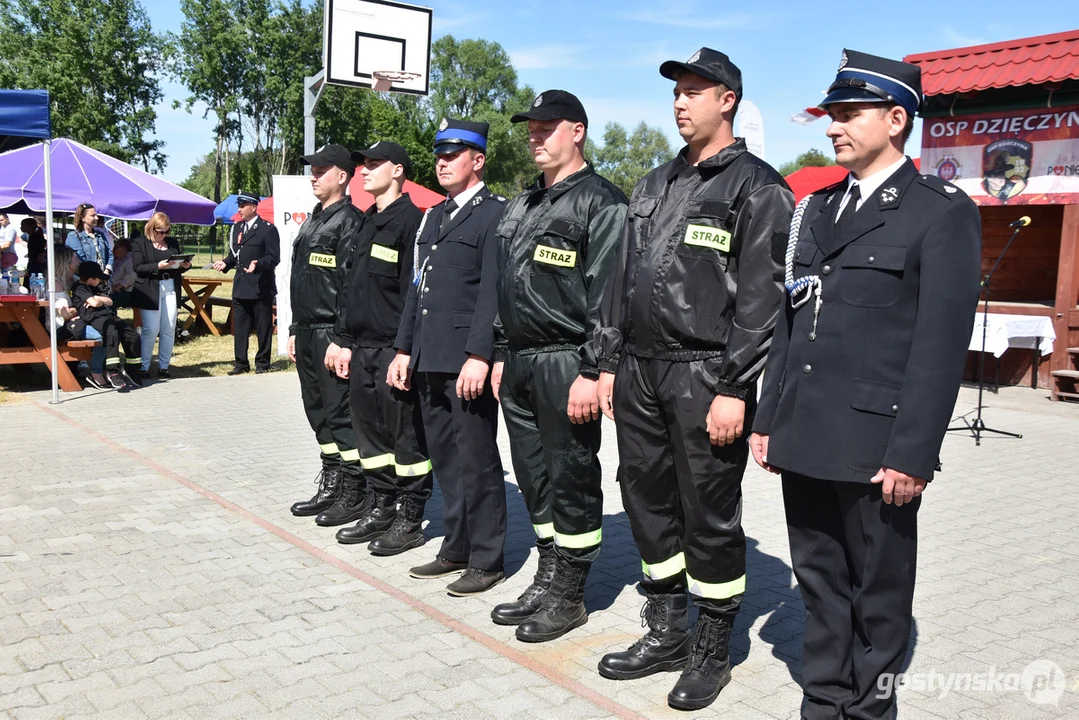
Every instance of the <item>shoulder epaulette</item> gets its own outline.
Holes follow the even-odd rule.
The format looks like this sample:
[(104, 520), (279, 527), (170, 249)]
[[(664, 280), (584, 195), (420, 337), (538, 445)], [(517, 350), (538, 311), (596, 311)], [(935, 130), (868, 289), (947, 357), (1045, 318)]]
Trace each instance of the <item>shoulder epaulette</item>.
[(934, 175), (921, 174), (917, 177), (920, 183), (932, 189), (950, 199), (961, 192), (958, 187)]

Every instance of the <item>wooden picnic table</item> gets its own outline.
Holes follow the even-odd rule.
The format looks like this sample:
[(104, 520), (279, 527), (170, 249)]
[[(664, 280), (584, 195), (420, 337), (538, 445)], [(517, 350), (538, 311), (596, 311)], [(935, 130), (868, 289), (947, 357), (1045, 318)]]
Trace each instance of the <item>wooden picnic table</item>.
[[(44, 363), (51, 371), (51, 338), (40, 319), (40, 311), (43, 307), (47, 315), (49, 305), (48, 301), (40, 301), (27, 297), (23, 299), (0, 299), (0, 323), (10, 325), (17, 322), (26, 334), (32, 345), (28, 347), (0, 347), (0, 365), (11, 364), (29, 364)], [(95, 341), (75, 341), (67, 344), (59, 344), (57, 350), (58, 366), (56, 370), (59, 387), (66, 392), (79, 392), (83, 387), (68, 366), (67, 362), (76, 362), (89, 359), (90, 350), (99, 343)]]
[(212, 309), (208, 309), (207, 306), (216, 290), (224, 284), (232, 284), (234, 280), (230, 277), (205, 277), (181, 275), (183, 288), (186, 293), (186, 298), (191, 304), (189, 315), (183, 322), (182, 329), (187, 332), (195, 322), (201, 319), (214, 336), (221, 336), (221, 332), (214, 322), (212, 316)]

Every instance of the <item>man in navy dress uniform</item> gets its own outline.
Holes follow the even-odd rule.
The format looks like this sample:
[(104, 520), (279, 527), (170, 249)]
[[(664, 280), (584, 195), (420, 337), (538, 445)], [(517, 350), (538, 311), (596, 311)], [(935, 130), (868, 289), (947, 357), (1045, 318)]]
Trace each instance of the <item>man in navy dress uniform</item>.
[(906, 656), (911, 628), (917, 545), (917, 513), (923, 492), (938, 466), (938, 455), (957, 394), (975, 314), (979, 287), (981, 229), (977, 207), (961, 190), (939, 178), (920, 174), (903, 150), (921, 101), (920, 68), (912, 65), (846, 50), (837, 76), (822, 104), (832, 121), (828, 130), (839, 164), (851, 171), (845, 180), (802, 201), (794, 213), (785, 261), (786, 302), (774, 334), (750, 446), (756, 459), (764, 468), (781, 473), (793, 567), (807, 611), (802, 655), (803, 719), (894, 717), (895, 697), (889, 690)]

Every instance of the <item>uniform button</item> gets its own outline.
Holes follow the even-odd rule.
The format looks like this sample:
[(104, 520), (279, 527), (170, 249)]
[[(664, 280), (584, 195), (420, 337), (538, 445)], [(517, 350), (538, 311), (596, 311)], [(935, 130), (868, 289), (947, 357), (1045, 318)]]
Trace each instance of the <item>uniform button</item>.
[(432, 246), (432, 251), (433, 251), (437, 250), (438, 246), (439, 245), (435, 244), (433, 245)]
[(830, 274), (831, 270), (831, 266), (829, 265), (824, 265), (822, 269), (822, 274), (826, 275)]
[(875, 256), (871, 255), (870, 255), (867, 260), (867, 262), (871, 264), (875, 262)]
[(426, 308), (422, 310), (422, 315), (426, 316), (428, 314), (428, 310)]
[(893, 404), (891, 408), (891, 411), (894, 412), (898, 412), (898, 406), (897, 404)]
[(430, 270), (428, 271), (433, 270), (433, 264), (428, 264), (427, 269)]
[(803, 373), (807, 374), (811, 373), (813, 367), (809, 364), (805, 364), (802, 369)]
[(424, 289), (425, 294), (426, 292), (427, 294), (430, 290), (430, 288), (426, 287)]

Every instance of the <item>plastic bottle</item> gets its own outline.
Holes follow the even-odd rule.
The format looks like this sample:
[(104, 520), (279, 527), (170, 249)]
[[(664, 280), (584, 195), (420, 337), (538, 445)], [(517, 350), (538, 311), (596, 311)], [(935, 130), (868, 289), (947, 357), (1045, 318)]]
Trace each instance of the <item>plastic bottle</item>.
[(0, 276), (0, 295), (5, 295), (10, 294), (8, 289), (9, 287), (9, 281), (8, 274), (5, 270)]
[(37, 273), (37, 296), (39, 300), (47, 300), (47, 291), (45, 278), (43, 273)]

